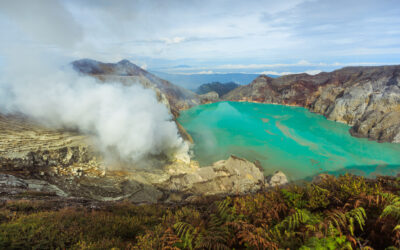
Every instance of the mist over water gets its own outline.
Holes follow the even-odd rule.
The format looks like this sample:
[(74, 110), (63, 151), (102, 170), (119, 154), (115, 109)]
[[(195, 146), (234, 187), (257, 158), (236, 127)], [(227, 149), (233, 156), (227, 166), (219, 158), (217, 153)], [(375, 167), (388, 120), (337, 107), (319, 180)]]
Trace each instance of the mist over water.
[(337, 174), (348, 172), (372, 177), (379, 174), (394, 175), (400, 171), (400, 144), (380, 143), (362, 138), (356, 138), (351, 136), (348, 131), (350, 127), (344, 124), (327, 120), (323, 116), (309, 112), (305, 108), (266, 104), (225, 102), (199, 106), (182, 112), (179, 121), (193, 137), (195, 143), (194, 148), (195, 159), (199, 161), (201, 165), (207, 165), (217, 160), (224, 159), (233, 154), (252, 161), (259, 160), (267, 174), (280, 170), (284, 172), (293, 180), (306, 178), (322, 172)]

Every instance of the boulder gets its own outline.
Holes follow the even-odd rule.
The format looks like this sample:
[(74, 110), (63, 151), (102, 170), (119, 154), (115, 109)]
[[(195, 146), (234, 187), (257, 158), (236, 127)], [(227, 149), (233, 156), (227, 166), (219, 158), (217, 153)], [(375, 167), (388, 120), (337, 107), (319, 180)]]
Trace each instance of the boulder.
[(23, 180), (12, 175), (4, 174), (0, 174), (0, 187), (3, 188), (19, 188), (24, 189), (28, 188), (28, 184)]
[(282, 172), (280, 171), (276, 171), (274, 174), (266, 177), (266, 184), (264, 184), (268, 187), (273, 187), (287, 184), (288, 182), (287, 176)]
[(168, 200), (175, 200), (179, 197), (190, 196), (209, 196), (233, 194), (243, 194), (257, 191), (262, 189), (264, 185), (264, 176), (262, 171), (253, 163), (244, 159), (235, 156), (231, 156), (226, 160), (218, 161), (211, 166), (199, 168), (192, 172), (173, 175), (171, 175), (169, 179), (159, 184), (159, 187), (166, 192), (172, 192), (173, 196)]
[(69, 195), (56, 186), (45, 181), (41, 180), (33, 179), (25, 180), (25, 181), (28, 185), (28, 189), (31, 190), (40, 192), (53, 193), (57, 195), (57, 196), (66, 197)]
[(31, 179), (22, 179), (12, 175), (6, 174), (0, 174), (0, 187), (4, 194), (9, 194), (13, 195), (15, 194), (24, 193), (28, 191), (32, 191), (55, 194), (55, 195), (64, 197), (68, 196), (66, 193), (56, 186), (49, 183), (43, 180)]

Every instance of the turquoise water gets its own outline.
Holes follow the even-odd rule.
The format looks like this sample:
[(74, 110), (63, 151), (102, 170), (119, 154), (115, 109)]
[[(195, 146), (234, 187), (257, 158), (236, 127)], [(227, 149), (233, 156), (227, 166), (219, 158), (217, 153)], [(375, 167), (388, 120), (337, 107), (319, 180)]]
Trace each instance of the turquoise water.
[(322, 172), (328, 172), (334, 174), (340, 174), (346, 172), (372, 177), (380, 174), (395, 175), (400, 172), (400, 144), (379, 143), (363, 138), (356, 138), (351, 136), (348, 131), (350, 127), (346, 125), (328, 120), (321, 115), (312, 113), (304, 108), (278, 105), (237, 102), (220, 102), (211, 104), (198, 106), (182, 112), (178, 120), (184, 126), (194, 139), (194, 159), (199, 161), (202, 166), (208, 165), (218, 160), (225, 159), (232, 154), (242, 157), (252, 161), (258, 160), (264, 168), (266, 175), (278, 170), (285, 172), (291, 180), (304, 179)]

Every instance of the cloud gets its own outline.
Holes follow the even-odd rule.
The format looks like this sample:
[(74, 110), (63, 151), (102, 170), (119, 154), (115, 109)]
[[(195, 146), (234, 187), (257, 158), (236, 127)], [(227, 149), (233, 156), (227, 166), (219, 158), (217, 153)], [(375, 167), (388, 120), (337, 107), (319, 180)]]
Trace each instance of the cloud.
[(20, 0), (15, 0), (11, 1), (0, 1), (0, 12), (17, 24), (17, 27), (34, 42), (41, 42), (53, 45), (70, 48), (76, 45), (83, 37), (83, 32), (80, 25), (73, 18), (70, 12), (69, 13), (59, 1), (49, 0), (28, 1)]
[(314, 75), (318, 74), (322, 72), (322, 70), (308, 70), (304, 72), (310, 75)]
[(306, 70), (308, 71), (300, 72), (285, 72), (269, 71), (264, 71), (259, 73), (259, 74), (270, 75), (276, 75), (280, 76), (294, 74), (306, 73), (310, 75), (314, 75), (318, 74), (322, 72), (322, 70)]
[[(380, 65), (384, 64), (386, 65), (395, 64), (397, 63), (367, 62), (357, 62), (341, 63), (337, 62), (333, 63), (313, 63), (303, 60), (302, 60), (297, 63), (286, 63), (268, 64), (234, 64), (218, 65), (211, 67), (214, 69), (238, 70), (248, 69), (252, 69), (275, 68), (285, 68), (289, 67), (293, 68), (300, 67), (318, 67), (325, 66), (323, 67), (344, 66), (367, 66)], [(195, 68), (197, 69), (207, 69), (207, 67)], [(314, 72), (317, 70), (308, 70), (308, 72)], [(193, 70), (194, 68), (190, 68), (189, 70)], [(178, 69), (181, 70), (186, 70), (184, 69)], [(270, 72), (275, 72), (274, 70)]]
[[(107, 0), (83, 3), (73, 0), (63, 2), (84, 31), (85, 35), (84, 43), (90, 42), (95, 45), (76, 53), (78, 55), (98, 55), (100, 49), (104, 58), (110, 57), (114, 58), (116, 54), (148, 58), (146, 62), (150, 68), (164, 60), (199, 60), (206, 67), (215, 60), (221, 65), (240, 64), (248, 65), (253, 64), (296, 64), (307, 67), (314, 67), (306, 62), (335, 60), (342, 62), (348, 62), (355, 58), (361, 61), (396, 61), (400, 52), (400, 34), (393, 33), (394, 27), (400, 25), (399, 8), (394, 1), (366, 0), (361, 7), (358, 1), (328, 1), (316, 0), (264, 1), (262, 5), (257, 1), (215, 1), (207, 0), (200, 3), (193, 1), (168, 1), (168, 4), (161, 1), (117, 1), (111, 5)], [(277, 65), (276, 67), (291, 67), (291, 65)]]
[(318, 65), (320, 66), (324, 64), (320, 63), (316, 63), (318, 64), (311, 63), (305, 60), (300, 60), (299, 62), (295, 63), (285, 63), (265, 64), (250, 64), (246, 65), (242, 64), (232, 64), (220, 65), (215, 68), (226, 69), (258, 69), (267, 68), (286, 67), (306, 66), (314, 66)]
[(262, 71), (264, 72), (260, 72), (257, 74), (264, 75), (276, 75), (280, 76), (285, 75), (296, 74), (292, 72), (285, 72), (269, 71)]
[(183, 37), (174, 37), (172, 38), (162, 38), (161, 41), (165, 42), (167, 44), (176, 44), (184, 42), (187, 39)]
[(209, 71), (204, 71), (188, 72), (179, 72), (174, 74), (181, 75), (193, 75), (197, 74), (202, 75), (219, 74), (225, 74), (222, 72), (215, 72), (211, 70), (207, 70)]
[(171, 74), (190, 75), (195, 74), (225, 74), (229, 73), (258, 74), (283, 75), (291, 74), (306, 73), (312, 75), (317, 74), (323, 71), (328, 72), (338, 68), (350, 66), (366, 66), (389, 65), (395, 65), (399, 63), (383, 62), (348, 62), (344, 63), (340, 62), (327, 63), (319, 62), (310, 62), (305, 60), (301, 60), (296, 63), (259, 64), (234, 64), (214, 65), (206, 67), (203, 66), (199, 67), (194, 66), (176, 67), (168, 67), (160, 68), (154, 71), (168, 72)]
[[(209, 66), (222, 65), (237, 70), (264, 70), (271, 68), (287, 67), (284, 71), (299, 71), (291, 67), (307, 67), (311, 69), (325, 67), (324, 70), (331, 70), (338, 66), (306, 64), (309, 62), (328, 62), (336, 61), (343, 64), (354, 61), (364, 62), (399, 63), (400, 47), (400, 34), (396, 29), (400, 24), (400, 8), (396, 0), (367, 0), (360, 4), (357, 0), (339, 1), (312, 0), (262, 1), (250, 0), (245, 2), (236, 0), (232, 1), (223, 0), (219, 1), (207, 0), (201, 2), (172, 0), (168, 1), (130, 1), (120, 0), (111, 2), (106, 0), (86, 1), (71, 0), (67, 1), (35, 2), (25, 1), (33, 7), (26, 8), (25, 30), (30, 30), (30, 26), (41, 27), (41, 17), (33, 13), (39, 13), (37, 5), (44, 9), (44, 27), (51, 24), (53, 19), (57, 22), (51, 15), (65, 17), (70, 23), (60, 20), (54, 33), (51, 26), (48, 30), (57, 35), (47, 40), (48, 33), (43, 33), (40, 37), (45, 41), (57, 40), (56, 44), (77, 44), (73, 49), (63, 51), (68, 57), (88, 57), (108, 61), (113, 61), (128, 57), (135, 59), (139, 58), (151, 68), (172, 67), (177, 64), (189, 64), (201, 70), (220, 70)], [(0, 12), (20, 14), (24, 12), (6, 5), (15, 5), (13, 1), (3, 1), (6, 8), (0, 8)], [(3, 30), (8, 28), (4, 21), (0, 26)], [(22, 42), (20, 38), (13, 42)]]
[(198, 74), (214, 74), (214, 72), (210, 70), (208, 71), (202, 71), (196, 73)]

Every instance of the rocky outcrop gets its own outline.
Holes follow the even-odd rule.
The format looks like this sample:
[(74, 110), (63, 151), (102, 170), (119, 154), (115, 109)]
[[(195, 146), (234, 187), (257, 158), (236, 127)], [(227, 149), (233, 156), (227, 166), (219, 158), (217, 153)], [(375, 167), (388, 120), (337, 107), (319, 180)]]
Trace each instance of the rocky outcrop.
[(23, 116), (11, 115), (0, 115), (0, 163), (3, 171), (7, 170), (24, 172), (28, 172), (33, 168), (37, 171), (42, 168), (57, 166), (67, 167), (77, 163), (84, 163), (89, 164), (96, 159), (96, 154), (88, 148), (89, 138), (73, 131), (59, 131), (47, 129)]
[(190, 135), (186, 133), (184, 129), (176, 120), (179, 115), (179, 111), (183, 109), (187, 109), (201, 103), (201, 98), (194, 93), (181, 87), (177, 86), (150, 73), (127, 60), (123, 60), (117, 63), (104, 63), (89, 59), (83, 59), (72, 62), (72, 66), (77, 72), (94, 77), (101, 83), (120, 83), (125, 86), (129, 86), (139, 84), (146, 88), (151, 89), (155, 92), (159, 102), (163, 103), (168, 109), (174, 117), (178, 129), (183, 139), (187, 141), (192, 142)]
[(262, 171), (253, 163), (246, 160), (231, 155), (227, 160), (222, 160), (215, 163), (212, 166), (197, 168), (190, 172), (173, 174), (166, 180), (158, 185), (161, 189), (171, 192), (169, 200), (184, 199), (189, 200), (197, 196), (209, 196), (236, 194), (242, 194), (261, 190), (264, 186), (264, 176)]
[(201, 101), (202, 105), (203, 104), (209, 103), (216, 102), (219, 100), (219, 96), (217, 92), (213, 91), (211, 92), (209, 92), (205, 94), (199, 95), (199, 97)]
[(239, 84), (232, 82), (223, 83), (217, 82), (211, 82), (213, 83), (209, 83), (203, 84), (197, 88), (196, 93), (200, 95), (202, 95), (211, 92), (215, 92), (220, 96), (222, 96), (226, 94), (236, 88), (240, 86)]
[(7, 188), (15, 188), (26, 189), (28, 186), (28, 184), (23, 180), (14, 176), (5, 174), (0, 174), (0, 188), (4, 189)]
[(123, 60), (117, 63), (104, 63), (89, 59), (83, 59), (72, 62), (73, 68), (80, 73), (92, 76), (99, 80), (101, 82), (117, 82), (127, 86), (136, 84), (140, 84), (146, 88), (153, 89), (157, 95), (159, 101), (165, 104), (170, 109), (172, 114), (177, 117), (179, 113), (179, 110), (186, 109), (199, 104), (200, 102), (198, 96), (194, 93), (181, 87), (177, 86), (150, 73), (127, 60)]
[(47, 194), (48, 195), (54, 195), (64, 197), (68, 195), (56, 186), (48, 183), (48, 182), (41, 180), (33, 179), (29, 179), (25, 180), (11, 175), (5, 174), (0, 174), (0, 181), (1, 195), (19, 195), (27, 193), (29, 191), (33, 191)]
[(186, 162), (177, 160), (164, 162), (163, 167), (143, 169), (135, 166), (116, 165), (117, 163), (105, 162), (90, 139), (73, 131), (59, 131), (45, 128), (25, 118), (16, 116), (0, 116), (0, 182), (1, 196), (16, 196), (37, 194), (64, 197), (78, 197), (100, 201), (128, 200), (137, 203), (194, 201), (198, 197), (248, 193), (257, 191), (276, 184), (282, 184), (281, 177), (275, 176), (265, 182), (262, 170), (255, 164), (243, 159), (232, 156), (229, 159), (217, 162), (211, 166), (200, 168), (196, 162)]
[(271, 175), (266, 177), (265, 186), (268, 187), (273, 187), (278, 186), (285, 185), (289, 183), (286, 175), (281, 171), (276, 171), (275, 173)]
[(303, 106), (314, 112), (322, 114), (331, 120), (342, 122), (351, 125), (350, 133), (355, 136), (365, 137), (382, 142), (400, 143), (400, 66), (382, 66), (378, 67), (348, 67), (328, 73), (324, 72), (313, 76), (306, 74), (298, 74), (272, 78), (263, 75), (254, 80), (250, 85), (241, 86), (225, 95), (222, 99), (234, 101), (243, 101)]

